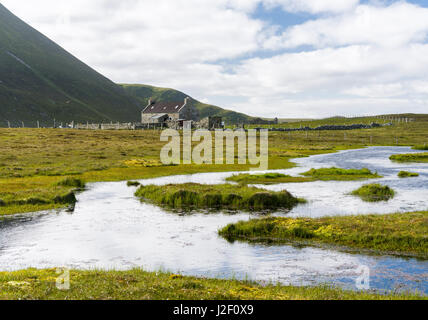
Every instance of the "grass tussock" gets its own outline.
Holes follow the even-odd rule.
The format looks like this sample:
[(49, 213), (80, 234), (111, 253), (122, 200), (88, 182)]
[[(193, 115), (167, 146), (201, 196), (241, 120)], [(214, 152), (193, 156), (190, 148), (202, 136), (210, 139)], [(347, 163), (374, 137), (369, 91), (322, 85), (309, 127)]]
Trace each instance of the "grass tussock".
[(419, 175), (420, 174), (411, 172), (405, 171), (401, 171), (398, 173), (398, 177), (402, 178), (419, 177)]
[(426, 144), (422, 145), (416, 145), (412, 148), (415, 150), (428, 150), (428, 145)]
[(72, 177), (69, 177), (59, 182), (58, 183), (59, 186), (71, 187), (80, 189), (84, 189), (85, 187), (85, 182), (84, 182), (80, 179)]
[(395, 191), (388, 186), (386, 186), (379, 184), (367, 184), (369, 185), (365, 185), (351, 193), (353, 195), (358, 196), (363, 200), (369, 202), (387, 201), (391, 199), (395, 196)]
[(346, 169), (331, 167), (333, 168), (328, 168), (312, 169), (302, 174), (302, 175), (312, 177), (317, 180), (321, 180), (325, 181), (336, 180), (348, 181), (353, 180), (360, 180), (378, 178), (382, 177), (376, 173), (371, 172), (368, 168), (358, 169)]
[(428, 259), (428, 212), (409, 213), (384, 215), (329, 217), (316, 219), (304, 218), (276, 218), (256, 219), (229, 225), (219, 231), (220, 235), (231, 241), (240, 240), (254, 242), (285, 243), (292, 241), (300, 241), (310, 244), (330, 244), (354, 248), (369, 249), (381, 253), (391, 253), (416, 256)]
[(307, 182), (314, 181), (314, 179), (303, 177), (295, 177), (287, 175), (276, 173), (269, 173), (265, 174), (243, 174), (235, 175), (226, 179), (226, 181), (235, 182), (242, 184), (262, 184), (266, 185), (271, 184), (288, 183)]
[(392, 155), (390, 158), (390, 160), (398, 162), (410, 162), (423, 163), (428, 162), (428, 153), (416, 153), (412, 154), (404, 154)]
[(135, 181), (128, 181), (127, 184), (128, 187), (137, 187), (141, 185), (139, 182)]
[(158, 205), (174, 209), (186, 210), (201, 209), (218, 210), (222, 209), (231, 210), (258, 211), (287, 210), (291, 209), (299, 203), (299, 200), (286, 191), (278, 192), (273, 192), (253, 187), (240, 186), (227, 184), (221, 185), (184, 184), (180, 185), (175, 185), (157, 186), (153, 185), (145, 186), (140, 186), (135, 195), (145, 201), (149, 201)]
[(84, 271), (70, 270), (70, 289), (66, 291), (61, 291), (56, 288), (56, 280), (58, 276), (55, 269), (38, 270), (29, 269), (15, 272), (0, 272), (0, 300), (156, 300), (391, 300), (414, 299), (426, 299), (426, 297), (413, 293), (401, 293), (379, 294), (368, 292), (349, 291), (326, 286), (301, 287), (276, 285), (272, 284), (262, 285), (248, 281), (224, 280), (190, 277), (162, 272), (147, 272), (140, 269), (135, 269), (127, 271)]

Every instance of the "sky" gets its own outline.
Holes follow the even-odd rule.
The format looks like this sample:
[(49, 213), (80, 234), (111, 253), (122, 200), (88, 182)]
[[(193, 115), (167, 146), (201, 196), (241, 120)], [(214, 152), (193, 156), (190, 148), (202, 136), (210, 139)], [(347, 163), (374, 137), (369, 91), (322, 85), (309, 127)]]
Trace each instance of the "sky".
[(177, 89), (203, 102), (256, 116), (286, 118), (310, 118), (340, 115), (347, 116), (411, 112), (428, 114), (428, 0), (399, 1), (391, 0), (123, 0), (40, 0), (36, 2), (25, 0), (0, 0), (8, 9), (96, 70), (118, 83), (137, 83)]

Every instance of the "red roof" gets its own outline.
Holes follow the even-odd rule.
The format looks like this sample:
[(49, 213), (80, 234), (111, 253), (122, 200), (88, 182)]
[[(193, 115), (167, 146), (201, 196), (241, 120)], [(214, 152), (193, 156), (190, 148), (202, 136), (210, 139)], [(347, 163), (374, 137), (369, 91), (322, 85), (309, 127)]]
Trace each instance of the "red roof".
[(159, 113), (163, 114), (168, 113), (178, 113), (184, 107), (184, 103), (182, 102), (154, 102), (143, 111), (143, 113)]

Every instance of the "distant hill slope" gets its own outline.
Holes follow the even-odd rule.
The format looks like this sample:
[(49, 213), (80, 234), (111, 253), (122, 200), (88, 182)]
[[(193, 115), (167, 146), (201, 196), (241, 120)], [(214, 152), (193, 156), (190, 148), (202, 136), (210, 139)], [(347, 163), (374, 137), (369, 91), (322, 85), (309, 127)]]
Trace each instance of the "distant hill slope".
[(95, 71), (40, 33), (22, 21), (0, 4), (0, 126), (4, 126), (5, 120), (16, 121), (39, 121), (51, 123), (54, 117), (59, 121), (110, 121), (138, 121), (142, 107), (136, 99), (126, 94), (122, 88)]
[[(182, 92), (172, 89), (155, 87), (147, 85), (129, 84), (121, 84), (127, 93), (136, 98), (145, 106), (148, 104), (149, 98), (153, 98), (159, 101), (182, 101), (189, 96)], [(219, 107), (202, 103), (192, 98), (191, 99), (191, 103), (199, 113), (199, 118), (202, 118), (210, 116), (220, 116), (228, 124), (251, 123), (259, 123), (264, 121), (259, 118), (255, 118), (241, 113), (223, 109)]]

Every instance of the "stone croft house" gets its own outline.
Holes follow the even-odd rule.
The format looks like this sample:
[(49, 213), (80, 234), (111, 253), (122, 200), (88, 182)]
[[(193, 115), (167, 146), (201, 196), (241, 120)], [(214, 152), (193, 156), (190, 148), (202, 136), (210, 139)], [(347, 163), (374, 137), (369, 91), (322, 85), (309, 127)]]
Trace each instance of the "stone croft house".
[(190, 98), (186, 97), (184, 102), (156, 102), (151, 99), (150, 98), (148, 106), (142, 111), (142, 124), (162, 124), (168, 122), (175, 122), (175, 123), (184, 121), (195, 120), (195, 112), (193, 108), (189, 103)]
[(223, 128), (222, 117), (208, 117), (197, 122), (198, 112), (193, 107), (190, 102), (190, 98), (186, 97), (183, 102), (156, 102), (150, 99), (148, 104), (142, 112), (142, 123), (143, 127), (152, 128), (164, 128), (181, 129), (185, 128), (208, 129), (210, 130), (215, 129)]

